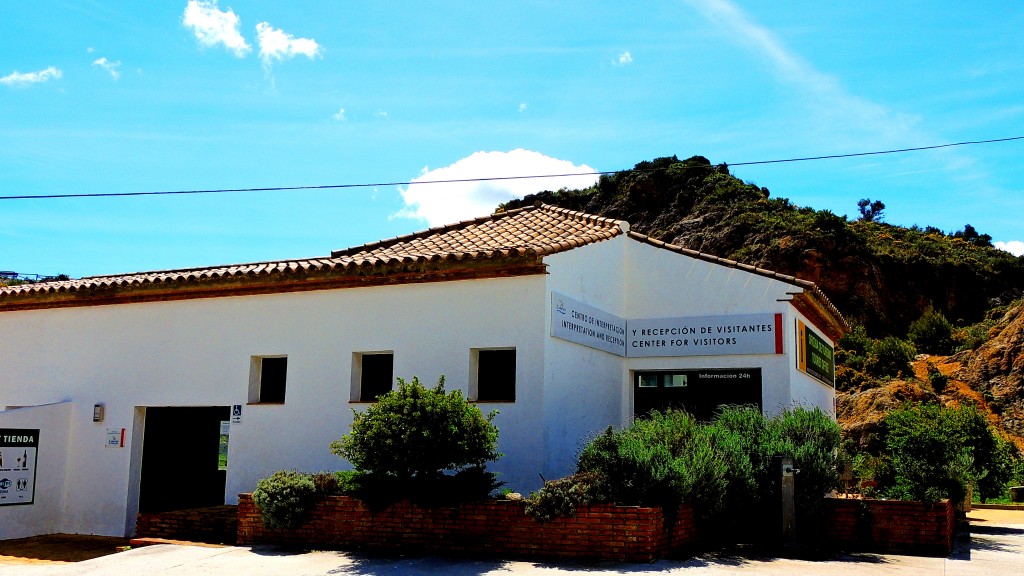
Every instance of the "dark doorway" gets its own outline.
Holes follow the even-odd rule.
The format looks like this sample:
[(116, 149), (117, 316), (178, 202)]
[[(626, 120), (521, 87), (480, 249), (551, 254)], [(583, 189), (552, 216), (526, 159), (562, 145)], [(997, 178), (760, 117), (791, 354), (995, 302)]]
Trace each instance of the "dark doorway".
[(230, 419), (230, 407), (146, 407), (140, 490), (139, 513), (148, 513), (223, 505), (227, 471), (219, 469), (219, 453), (221, 422)]
[(719, 406), (729, 404), (750, 404), (762, 409), (762, 391), (761, 370), (757, 368), (741, 369), (709, 369), (666, 371), (638, 371), (634, 373), (634, 416), (639, 417), (653, 410), (663, 411), (670, 408), (683, 409), (698, 419), (704, 421), (710, 420)]

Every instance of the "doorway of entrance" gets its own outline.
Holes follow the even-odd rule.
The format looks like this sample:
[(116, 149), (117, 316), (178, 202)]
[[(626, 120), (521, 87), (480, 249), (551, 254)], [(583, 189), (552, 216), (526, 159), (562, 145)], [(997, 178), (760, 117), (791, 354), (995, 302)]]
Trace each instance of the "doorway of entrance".
[(754, 405), (762, 410), (762, 381), (760, 368), (744, 368), (740, 369), (707, 369), (664, 371), (634, 371), (634, 417), (640, 417), (654, 410), (664, 411), (670, 408), (685, 410), (699, 420), (706, 421), (712, 418), (719, 406), (730, 404)]
[(226, 406), (210, 407), (146, 407), (139, 496), (139, 513), (161, 512), (222, 505), (225, 501), (226, 471), (219, 466), (220, 460), (221, 422), (230, 419), (230, 408)]

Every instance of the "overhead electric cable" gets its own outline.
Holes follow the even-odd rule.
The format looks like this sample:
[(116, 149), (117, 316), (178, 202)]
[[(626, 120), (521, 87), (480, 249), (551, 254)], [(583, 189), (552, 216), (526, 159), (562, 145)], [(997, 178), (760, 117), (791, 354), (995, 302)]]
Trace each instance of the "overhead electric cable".
[[(86, 193), (51, 194), (43, 195), (0, 195), (0, 200), (20, 200), (117, 197), (211, 194), (340, 189), (355, 188), (367, 188), (387, 186), (401, 186), (496, 181), (609, 175), (626, 172), (654, 172), (661, 168), (641, 169), (636, 168), (612, 171), (595, 171), (553, 174), (491, 177), (418, 181), (405, 181), (302, 186), (185, 190), (132, 192)], [(846, 158), (912, 152), (970, 145), (997, 143), (1024, 140), (1024, 135), (1004, 138), (958, 142), (935, 145), (877, 151), (755, 161), (728, 163), (720, 163), (728, 166), (745, 166)]]

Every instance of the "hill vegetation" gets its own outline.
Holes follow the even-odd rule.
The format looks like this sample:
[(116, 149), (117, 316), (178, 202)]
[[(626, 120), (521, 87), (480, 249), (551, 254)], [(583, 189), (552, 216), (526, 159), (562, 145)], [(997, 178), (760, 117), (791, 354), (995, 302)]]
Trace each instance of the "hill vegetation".
[(838, 415), (848, 441), (869, 449), (878, 441), (881, 423), (888, 412), (906, 404), (976, 405), (1011, 440), (1024, 449), (1024, 263), (1024, 259), (993, 247), (990, 238), (967, 223), (961, 230), (945, 232), (934, 227), (901, 227), (884, 222), (884, 202), (865, 198), (857, 204), (856, 218), (793, 204), (789, 199), (772, 196), (768, 189), (735, 178), (726, 165), (713, 165), (706, 158), (698, 156), (683, 160), (671, 156), (637, 164), (634, 170), (603, 176), (595, 186), (581, 190), (546, 191), (507, 203), (498, 209), (514, 209), (538, 201), (630, 222), (631, 229), (664, 241), (816, 282), (855, 328), (838, 343), (836, 376)]

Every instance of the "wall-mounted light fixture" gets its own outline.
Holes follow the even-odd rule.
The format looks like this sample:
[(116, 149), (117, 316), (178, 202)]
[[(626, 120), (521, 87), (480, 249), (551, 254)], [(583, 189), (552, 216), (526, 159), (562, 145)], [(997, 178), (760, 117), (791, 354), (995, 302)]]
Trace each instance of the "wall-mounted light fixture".
[(94, 404), (93, 416), (92, 421), (95, 422), (102, 422), (104, 418), (104, 404)]

